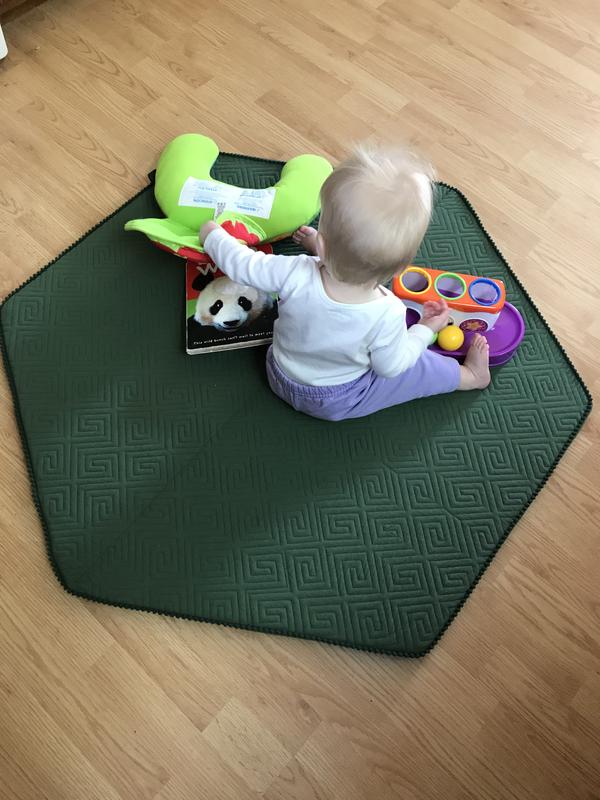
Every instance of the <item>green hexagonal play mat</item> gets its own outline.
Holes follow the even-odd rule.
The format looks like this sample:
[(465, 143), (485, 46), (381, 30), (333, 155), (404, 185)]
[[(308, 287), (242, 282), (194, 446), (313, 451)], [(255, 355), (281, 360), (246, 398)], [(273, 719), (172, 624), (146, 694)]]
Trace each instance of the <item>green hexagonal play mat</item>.
[[(299, 415), (271, 394), (265, 379), (263, 348), (189, 357), (184, 353), (184, 263), (152, 246), (143, 236), (122, 231), (127, 219), (158, 215), (149, 186), (5, 300), (0, 313), (3, 352), (37, 504), (51, 560), (60, 582), (71, 593), (107, 603), (404, 655), (420, 655), (429, 650), (459, 610), (500, 545), (537, 494), (590, 410), (591, 398), (572, 365), (460, 192), (440, 185), (433, 220), (417, 262), (504, 279), (510, 299), (526, 320), (527, 334), (513, 361), (495, 370), (490, 390), (421, 400), (357, 420), (332, 424)], [(216, 179), (262, 188), (277, 179), (281, 163), (222, 154), (213, 171)], [(280, 252), (293, 252), (290, 241), (279, 244)]]

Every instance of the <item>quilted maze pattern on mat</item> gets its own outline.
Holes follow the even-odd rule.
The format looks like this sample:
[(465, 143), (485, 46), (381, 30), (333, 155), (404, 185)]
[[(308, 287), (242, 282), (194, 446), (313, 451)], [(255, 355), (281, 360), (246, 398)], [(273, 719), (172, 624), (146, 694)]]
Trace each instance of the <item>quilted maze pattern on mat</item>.
[[(332, 424), (300, 416), (271, 395), (265, 380), (263, 348), (191, 357), (184, 355), (183, 263), (151, 246), (143, 236), (122, 231), (126, 219), (158, 214), (149, 187), (6, 300), (1, 315), (5, 360), (51, 561), (62, 584), (71, 592), (103, 602), (406, 655), (426, 653), (453, 618), (502, 541), (538, 491), (590, 409), (587, 390), (458, 191), (440, 185), (433, 221), (419, 256), (419, 263), (499, 277), (506, 281), (509, 299), (524, 313), (528, 333), (513, 362), (495, 370), (491, 390), (417, 401), (364, 419)], [(214, 176), (240, 185), (267, 186), (279, 174), (279, 163), (222, 155)], [(292, 242), (279, 243), (279, 251), (293, 252)]]

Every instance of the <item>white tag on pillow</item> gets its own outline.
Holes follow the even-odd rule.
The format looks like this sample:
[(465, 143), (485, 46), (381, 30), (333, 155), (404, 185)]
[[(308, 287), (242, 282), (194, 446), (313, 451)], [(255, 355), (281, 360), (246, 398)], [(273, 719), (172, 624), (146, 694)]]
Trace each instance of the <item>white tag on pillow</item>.
[(266, 219), (270, 217), (276, 190), (272, 188), (266, 189), (247, 189), (189, 177), (185, 182), (181, 190), (178, 202), (178, 206), (211, 208), (220, 209), (219, 214), (226, 210)]

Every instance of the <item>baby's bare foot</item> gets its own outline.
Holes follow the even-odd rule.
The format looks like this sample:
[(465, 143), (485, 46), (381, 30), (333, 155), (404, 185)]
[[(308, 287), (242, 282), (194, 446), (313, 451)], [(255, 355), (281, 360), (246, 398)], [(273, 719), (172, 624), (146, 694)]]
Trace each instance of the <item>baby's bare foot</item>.
[(292, 237), (295, 242), (312, 255), (317, 255), (317, 230), (309, 226), (302, 226), (296, 230)]
[(485, 337), (479, 334), (475, 334), (466, 356), (464, 363), (461, 368), (460, 388), (465, 390), (486, 388), (489, 384), (491, 379), (489, 368), (489, 345)]

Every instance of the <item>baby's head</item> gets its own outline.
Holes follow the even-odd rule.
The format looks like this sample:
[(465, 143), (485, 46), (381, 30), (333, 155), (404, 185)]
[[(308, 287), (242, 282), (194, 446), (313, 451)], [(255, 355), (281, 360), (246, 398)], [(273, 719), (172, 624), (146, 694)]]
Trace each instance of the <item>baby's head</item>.
[(431, 215), (433, 199), (432, 192), (433, 170), (428, 163), (407, 150), (371, 150), (365, 147), (358, 147), (351, 157), (338, 166), (325, 182), (321, 191), (322, 207), (319, 228), (319, 255), (335, 278), (345, 283), (359, 285), (384, 283), (412, 262), (427, 229)]

